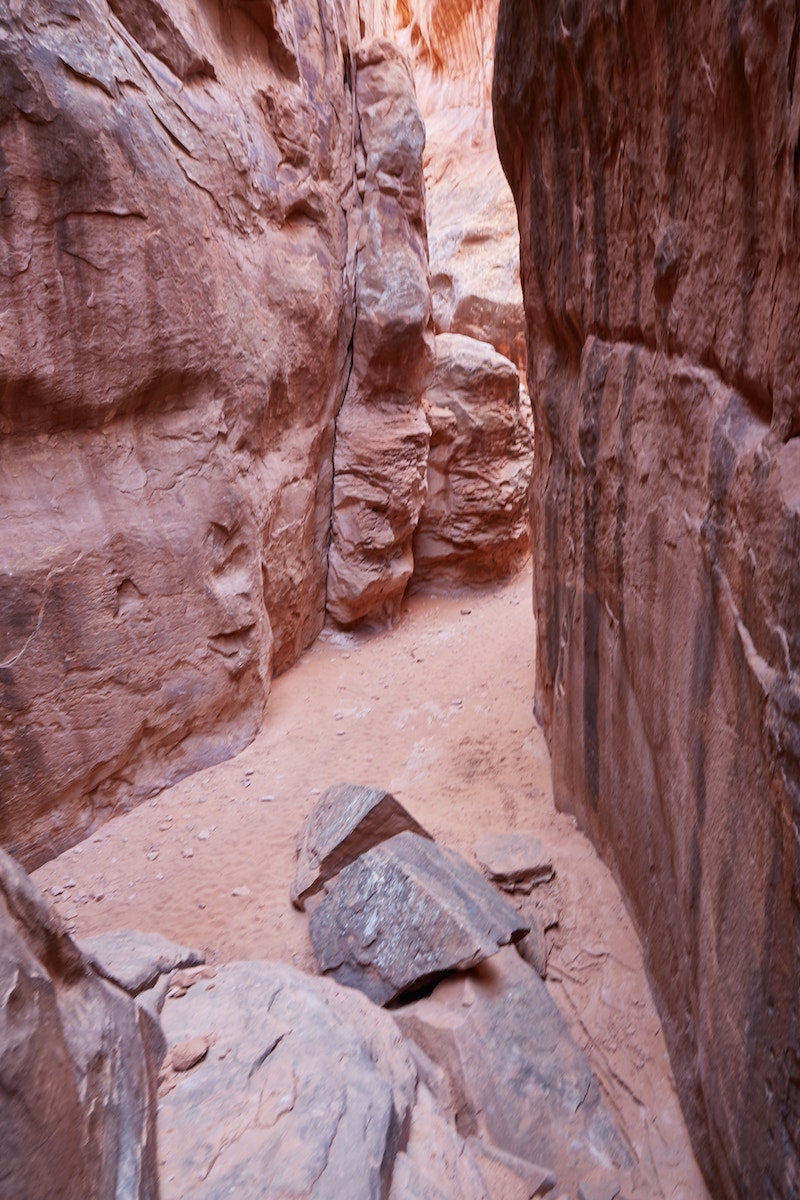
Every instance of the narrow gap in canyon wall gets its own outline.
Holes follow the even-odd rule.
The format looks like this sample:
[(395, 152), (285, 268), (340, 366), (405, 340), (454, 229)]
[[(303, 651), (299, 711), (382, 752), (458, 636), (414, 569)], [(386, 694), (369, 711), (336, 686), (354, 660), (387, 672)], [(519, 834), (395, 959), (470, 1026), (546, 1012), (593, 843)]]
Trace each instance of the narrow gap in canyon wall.
[[(631, 428), (634, 387), (657, 368), (640, 345), (616, 378), (610, 309), (582, 342), (581, 379), (591, 403), (574, 431), (587, 481), (574, 482), (591, 603), (552, 579), (566, 549), (539, 516), (553, 466), (547, 369), (522, 303), (517, 212), (497, 154), (490, 110), (497, 0), (29, 0), (0, 19), (0, 311), (0, 954), (0, 1194), (25, 1200), (306, 1196), (526, 1200), (539, 1196), (704, 1200), (709, 1195), (692, 1152), (639, 939), (614, 880), (574, 820), (553, 806), (552, 747), (557, 801), (585, 782), (593, 814), (607, 803), (600, 681), (569, 677), (567, 611), (584, 620), (579, 642), (601, 655), (601, 414), (616, 383)], [(733, 389), (750, 365), (727, 369), (685, 363), (664, 311), (655, 343), (675, 370), (668, 401), (678, 411), (706, 389), (715, 412), (706, 509), (690, 513), (714, 572), (701, 596), (710, 613), (727, 585), (729, 493), (757, 439)], [(544, 685), (551, 657), (592, 715), (582, 741)], [(698, 705), (712, 697), (721, 636), (693, 628)], [(730, 619), (769, 688), (756, 615), (731, 603)], [(684, 245), (669, 226), (658, 292), (666, 308), (681, 275)], [(695, 781), (716, 747), (705, 725), (692, 744)], [(619, 669), (641, 671), (632, 633)], [(602, 610), (621, 625), (623, 595)], [(534, 466), (533, 410), (543, 431)], [(791, 496), (791, 441), (783, 479)]]

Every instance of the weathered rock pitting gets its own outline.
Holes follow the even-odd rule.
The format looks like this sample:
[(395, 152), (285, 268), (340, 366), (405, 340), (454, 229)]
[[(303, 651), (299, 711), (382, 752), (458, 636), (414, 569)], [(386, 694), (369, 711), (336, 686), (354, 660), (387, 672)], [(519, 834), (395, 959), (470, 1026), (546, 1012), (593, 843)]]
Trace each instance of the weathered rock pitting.
[(587, 3), (577, 6), (502, 0), (496, 59), (495, 118), (500, 150), (519, 208), (536, 445), (532, 507), (538, 649), (538, 704), (551, 743), (556, 801), (574, 812), (614, 863), (642, 932), (685, 1109), (707, 1175), (721, 1196), (788, 1196), (800, 1189), (800, 1012), (800, 877), (797, 830), (800, 807), (800, 452), (796, 315), (800, 301), (800, 190), (797, 183), (797, 18), (792, 6)]

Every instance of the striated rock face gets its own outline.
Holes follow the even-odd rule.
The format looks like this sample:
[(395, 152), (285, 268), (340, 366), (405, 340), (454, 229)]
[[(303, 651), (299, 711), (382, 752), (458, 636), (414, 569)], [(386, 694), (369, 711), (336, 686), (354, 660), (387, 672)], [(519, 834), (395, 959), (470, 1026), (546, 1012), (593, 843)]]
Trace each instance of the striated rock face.
[(345, 627), (366, 618), (378, 624), (394, 620), (413, 569), (411, 541), (424, 496), (430, 432), (420, 398), (432, 368), (433, 354), (422, 160), (425, 132), (407, 62), (392, 43), (380, 39), (363, 47), (357, 55), (357, 100), (362, 159), (363, 208), (357, 218), (356, 267), (356, 318), (353, 339), (353, 364), (345, 400), (337, 420), (334, 459), (333, 512), (327, 597), (328, 614)]
[(532, 458), (532, 444), (529, 399), (521, 384), (516, 366), (486, 343), (456, 334), (437, 335), (434, 382), (425, 395), (426, 414), (431, 428), (431, 443), (427, 466), (427, 492), (414, 537), (414, 581), (451, 585), (487, 582), (512, 575), (528, 554), (530, 543), (528, 499)]
[(792, 6), (586, 3), (582, 6), (502, 0), (496, 59), (495, 118), (501, 154), (519, 206), (536, 446), (533, 525), (538, 633), (538, 701), (550, 740), (557, 801), (574, 812), (612, 859), (642, 931), (687, 1117), (709, 1179), (720, 1196), (791, 1196), (800, 1190), (800, 871), (798, 861), (800, 802), (800, 412), (796, 316), (800, 302), (797, 16)]
[(271, 673), (292, 661), (323, 625), (332, 480), (333, 419), (344, 392), (353, 315), (346, 215), (354, 192), (350, 32), (340, 7), (301, 0), (186, 5), (164, 0), (60, 0), (33, 0), (0, 16), (0, 78), (3, 172), (0, 206), (0, 510), (0, 841), (34, 865), (114, 809), (246, 744), (260, 723)]
[(143, 1200), (156, 1200), (159, 1194), (155, 1130), (158, 1033), (150, 1025), (151, 1018), (126, 994), (98, 977), (31, 882), (14, 861), (0, 849), (0, 1146), (0, 1195), (35, 1200), (102, 1200), (114, 1196)]
[(488, 342), (523, 370), (525, 365), (524, 317), (519, 276), (519, 245), (513, 200), (499, 162), (492, 129), (490, 100), (498, 0), (394, 0), (396, 37), (410, 57), (427, 133), (425, 164), (433, 309), (436, 333), (453, 332)]

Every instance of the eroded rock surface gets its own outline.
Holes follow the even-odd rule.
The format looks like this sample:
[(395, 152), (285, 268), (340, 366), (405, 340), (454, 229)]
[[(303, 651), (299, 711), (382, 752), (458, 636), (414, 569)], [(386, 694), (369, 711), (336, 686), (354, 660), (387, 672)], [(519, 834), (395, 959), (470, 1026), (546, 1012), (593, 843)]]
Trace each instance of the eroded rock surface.
[(420, 1185), (432, 1177), (455, 1189), (442, 1194), (485, 1200), (483, 1182), (468, 1147), (423, 1084), (393, 1020), (357, 992), (306, 976), (281, 963), (241, 962), (219, 968), (213, 980), (198, 980), (182, 997), (165, 1001), (163, 1024), (171, 1047), (202, 1039), (209, 1049), (194, 1065), (166, 1080), (159, 1110), (159, 1144), (164, 1200), (185, 1200), (236, 1195), (269, 1197), (308, 1196), (318, 1200), (376, 1200), (388, 1196), (401, 1200), (438, 1195)]
[(430, 997), (414, 1001), (393, 1013), (402, 1032), (445, 1072), (449, 1084), (459, 1132), (466, 1136), (478, 1135), (509, 1154), (553, 1172), (561, 1188), (575, 1188), (586, 1173), (597, 1167), (625, 1173), (629, 1195), (646, 1195), (635, 1190), (641, 1184), (632, 1155), (601, 1098), (599, 1087), (584, 1052), (572, 1041), (558, 1009), (537, 974), (509, 946), (474, 970), (440, 982)]
[(800, 294), (800, 191), (797, 180), (797, 13), (791, 6), (589, 3), (578, 6), (502, 0), (496, 59), (495, 117), (501, 154), (519, 206), (536, 443), (532, 507), (539, 708), (551, 743), (556, 801), (574, 812), (613, 862), (641, 930), (689, 1127), (714, 1191), (721, 1196), (793, 1196), (800, 1190), (800, 904), (797, 827), (800, 810), (800, 418), (797, 313)]
[(134, 996), (152, 987), (160, 977), (177, 969), (197, 966), (205, 962), (205, 953), (200, 950), (176, 944), (157, 933), (126, 929), (79, 939), (79, 948), (97, 972)]
[(521, 386), (517, 368), (485, 342), (454, 334), (437, 335), (434, 381), (425, 394), (425, 407), (431, 430), (431, 442), (427, 465), (427, 492), (413, 540), (415, 584), (432, 582), (439, 586), (483, 583), (512, 575), (526, 558), (530, 545), (528, 497), (532, 459), (531, 420), (528, 395)]
[(409, 831), (426, 838), (431, 837), (396, 799), (383, 789), (350, 784), (338, 784), (326, 789), (306, 821), (299, 840), (297, 869), (290, 893), (293, 904), (302, 910), (309, 897), (319, 892), (324, 884), (363, 853), (400, 832)]
[(413, 569), (412, 538), (424, 497), (430, 432), (420, 398), (434, 364), (422, 160), (425, 132), (408, 63), (388, 40), (377, 40), (360, 49), (356, 57), (363, 208), (358, 215), (355, 269), (356, 308), (352, 370), (342, 408), (337, 419), (334, 458), (333, 511), (327, 597), (328, 612), (341, 626), (367, 618), (376, 623), (390, 623), (395, 617)]
[(28, 1200), (105, 1200), (113, 1196), (142, 1200), (155, 1200), (159, 1196), (155, 1144), (157, 1041), (150, 1018), (129, 996), (98, 977), (29, 879), (12, 858), (0, 850), (0, 1161), (0, 1195)]
[(243, 746), (259, 727), (272, 671), (290, 663), (323, 625), (332, 480), (333, 418), (344, 393), (352, 324), (347, 217), (354, 196), (352, 63), (358, 33), (349, 7), (303, 1), (189, 5), (168, 1), (32, 0), (0, 17), (3, 151), (0, 275), (0, 505), (4, 514), (0, 568), (0, 840), (35, 864), (118, 807)]
[(407, 831), (370, 850), (342, 871), (310, 919), (310, 933), (320, 969), (345, 985), (359, 989), (378, 1004), (385, 1004), (407, 991), (435, 980), (450, 970), (471, 967), (497, 952), (500, 947), (523, 936), (529, 929), (512, 905), (458, 854)]

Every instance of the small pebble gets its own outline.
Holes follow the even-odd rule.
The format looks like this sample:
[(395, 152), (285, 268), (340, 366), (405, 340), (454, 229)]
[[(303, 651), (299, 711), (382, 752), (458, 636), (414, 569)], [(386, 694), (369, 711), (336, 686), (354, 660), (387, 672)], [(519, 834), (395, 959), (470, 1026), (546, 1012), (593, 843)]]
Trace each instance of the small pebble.
[(242, 786), (246, 788), (250, 787), (251, 780), (248, 778), (244, 778), (242, 781)]
[(311, 795), (320, 795), (322, 791), (318, 788), (312, 788), (310, 792)]
[(190, 847), (185, 847), (182, 851), (182, 856), (187, 859), (193, 857), (193, 849)]
[(187, 1071), (204, 1059), (208, 1052), (209, 1042), (207, 1038), (198, 1036), (176, 1045), (171, 1051), (168, 1058), (168, 1064), (177, 1072)]
[(336, 730), (337, 736), (344, 736), (346, 731), (344, 730)]
[(159, 852), (158, 848), (154, 847), (147, 851), (146, 858), (151, 861), (155, 861), (159, 856)]
[(255, 773), (253, 768), (249, 768), (243, 773), (247, 776), (251, 776)]
[(198, 803), (205, 803), (207, 799), (206, 795), (202, 795), (198, 797)]
[(54, 885), (50, 887), (50, 891), (53, 896), (61, 896), (64, 892), (64, 888), (58, 885)]
[(246, 886), (241, 886), (236, 888), (232, 891), (231, 895), (235, 897), (245, 897), (250, 895), (250, 889)]
[(198, 840), (202, 840), (204, 841), (209, 839), (211, 833), (206, 829), (202, 829), (197, 835)]

